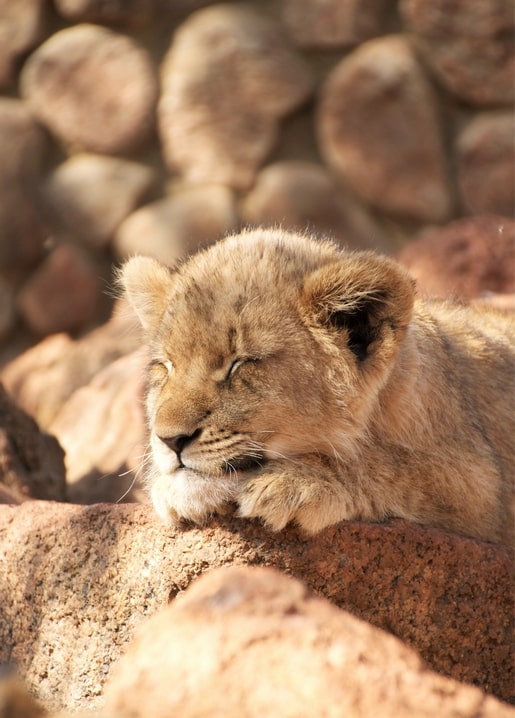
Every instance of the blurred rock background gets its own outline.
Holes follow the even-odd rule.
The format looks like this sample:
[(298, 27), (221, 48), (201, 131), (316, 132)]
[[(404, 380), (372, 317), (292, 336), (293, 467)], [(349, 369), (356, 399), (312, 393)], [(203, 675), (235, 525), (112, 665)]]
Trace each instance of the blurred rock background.
[[(343, 244), (398, 254), (412, 238), (459, 218), (495, 214), (495, 228), (487, 242), (513, 244), (514, 176), (514, 17), (512, 0), (347, 0), (260, 0), (223, 3), (195, 0), (0, 0), (0, 366), (37, 340), (62, 331), (77, 337), (109, 317), (113, 265), (133, 253), (148, 253), (170, 263), (242, 225), (277, 224), (331, 234)], [(486, 290), (509, 291), (509, 286), (486, 286)], [(508, 239), (496, 235), (511, 226)]]

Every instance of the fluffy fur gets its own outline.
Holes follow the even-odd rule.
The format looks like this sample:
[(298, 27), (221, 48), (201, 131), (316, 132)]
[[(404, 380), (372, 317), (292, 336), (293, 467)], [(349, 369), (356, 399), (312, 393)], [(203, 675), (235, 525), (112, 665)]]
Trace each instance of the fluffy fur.
[(151, 354), (147, 403), (152, 464), (148, 483), (157, 512), (167, 520), (187, 519), (198, 522), (236, 502), (241, 517), (258, 517), (276, 531), (293, 520), (311, 534), (345, 519), (379, 521), (394, 516), (489, 540), (513, 542), (513, 489), (515, 365), (514, 328), (510, 318), (495, 312), (416, 300), (412, 279), (396, 262), (369, 252), (342, 252), (331, 243), (276, 230), (257, 230), (226, 238), (171, 271), (149, 258), (134, 257), (121, 268), (121, 283), (145, 330)]

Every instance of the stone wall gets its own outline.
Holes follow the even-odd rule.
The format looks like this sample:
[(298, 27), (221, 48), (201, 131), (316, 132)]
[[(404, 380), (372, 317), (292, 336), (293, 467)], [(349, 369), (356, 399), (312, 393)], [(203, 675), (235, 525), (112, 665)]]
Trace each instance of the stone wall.
[(435, 0), (431, 3), (415, 0), (261, 0), (217, 4), (204, 0), (135, 0), (108, 3), (98, 0), (0, 0), (0, 340), (4, 345), (0, 360), (40, 337), (59, 331), (79, 332), (102, 321), (108, 314), (112, 264), (135, 252), (151, 254), (171, 263), (203, 244), (245, 224), (279, 224), (331, 233), (342, 243), (395, 253), (424, 229), (467, 215), (492, 214), (512, 217), (514, 207), (513, 16), (511, 0)]

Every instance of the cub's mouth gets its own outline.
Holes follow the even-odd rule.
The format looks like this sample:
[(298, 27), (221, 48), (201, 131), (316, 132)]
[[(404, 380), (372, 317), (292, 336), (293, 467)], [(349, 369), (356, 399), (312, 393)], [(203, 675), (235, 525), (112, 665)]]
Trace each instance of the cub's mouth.
[(231, 473), (235, 471), (240, 472), (246, 472), (258, 469), (261, 469), (266, 462), (266, 460), (263, 455), (255, 456), (241, 455), (230, 459), (225, 462), (225, 473)]

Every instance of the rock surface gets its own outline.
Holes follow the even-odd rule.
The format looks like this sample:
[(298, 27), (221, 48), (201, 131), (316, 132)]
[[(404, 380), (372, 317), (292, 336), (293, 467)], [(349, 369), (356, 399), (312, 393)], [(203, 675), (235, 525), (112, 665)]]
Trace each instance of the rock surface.
[(338, 63), (323, 86), (318, 114), (318, 134), (322, 153), (327, 163), (360, 198), (379, 210), (401, 216), (427, 222), (441, 222), (450, 216), (452, 200), (435, 96), (406, 39), (399, 35), (366, 42)]
[(461, 685), (427, 670), (417, 655), (398, 640), (338, 609), (307, 591), (304, 585), (271, 569), (237, 567), (214, 571), (196, 581), (181, 598), (146, 622), (118, 665), (107, 691), (106, 712), (122, 716), (164, 718), (178, 714), (185, 718), (221, 716), (231, 718), (268, 716), (306, 718), (310, 717), (383, 718), (467, 718), (514, 716), (515, 712), (475, 688)]
[(306, 538), (292, 528), (273, 535), (255, 523), (227, 518), (202, 529), (175, 530), (158, 524), (150, 507), (132, 504), (80, 506), (29, 501), (15, 507), (0, 506), (0, 662), (14, 661), (30, 687), (46, 704), (74, 707), (95, 705), (111, 669), (145, 616), (153, 614), (208, 569), (226, 565), (271, 565), (304, 581), (312, 589), (353, 614), (394, 634), (418, 650), (433, 669), (459, 680), (471, 682), (504, 699), (514, 698), (511, 654), (513, 602), (510, 552), (505, 547), (478, 542), (399, 521), (384, 525), (350, 523), (326, 530), (314, 538)]
[(419, 292), (423, 295), (441, 297), (452, 297), (464, 299), (472, 299), (488, 292), (501, 293), (515, 293), (515, 221), (504, 217), (491, 217), (457, 220), (446, 227), (432, 231), (406, 246), (398, 258), (417, 280)]
[(153, 128), (158, 89), (154, 65), (145, 50), (128, 37), (99, 26), (84, 24), (63, 30), (53, 35), (32, 54), (24, 66), (21, 78), (21, 89), (36, 117), (65, 145), (73, 145), (90, 152), (109, 153), (123, 152), (140, 145), (148, 138)]
[(0, 0), (0, 89), (9, 88), (14, 84), (16, 77), (17, 65), (22, 55), (34, 46), (42, 37), (44, 32), (45, 0)]
[(309, 98), (313, 88), (308, 69), (289, 47), (275, 23), (246, 5), (226, 3), (200, 10), (184, 22), (174, 36), (174, 40), (162, 67), (162, 92), (158, 109), (160, 133), (165, 160), (171, 169), (180, 171), (186, 180), (195, 183), (220, 183), (240, 189), (248, 188), (260, 166), (276, 142), (279, 120)]

